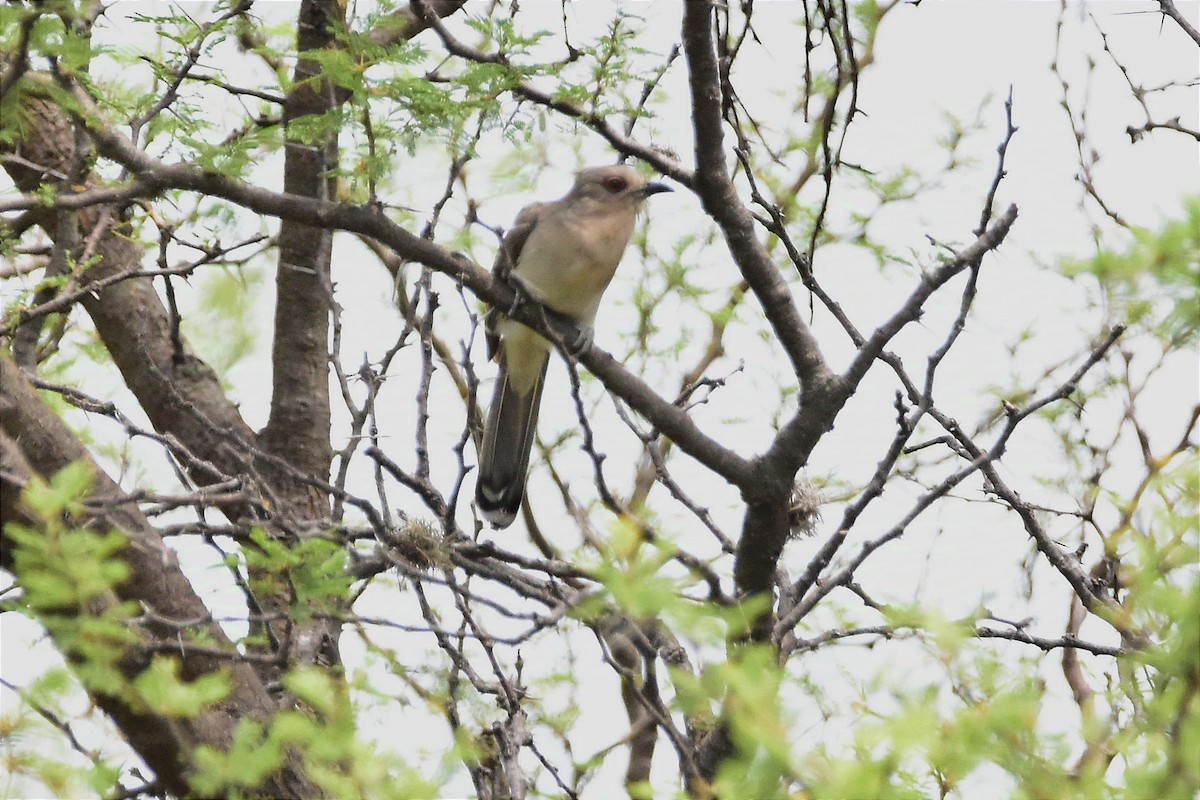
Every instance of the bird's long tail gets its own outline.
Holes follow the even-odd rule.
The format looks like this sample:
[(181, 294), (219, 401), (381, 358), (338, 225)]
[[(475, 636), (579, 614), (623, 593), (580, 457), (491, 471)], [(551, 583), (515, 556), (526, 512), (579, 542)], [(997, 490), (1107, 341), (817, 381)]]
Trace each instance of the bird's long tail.
[(505, 359), (501, 356), (499, 372), (483, 438), (476, 491), (476, 504), (483, 517), (496, 528), (507, 528), (516, 517), (523, 497), (531, 450), (536, 430), (538, 414), (548, 358), (543, 363), (537, 381), (523, 394), (518, 392), (509, 379)]

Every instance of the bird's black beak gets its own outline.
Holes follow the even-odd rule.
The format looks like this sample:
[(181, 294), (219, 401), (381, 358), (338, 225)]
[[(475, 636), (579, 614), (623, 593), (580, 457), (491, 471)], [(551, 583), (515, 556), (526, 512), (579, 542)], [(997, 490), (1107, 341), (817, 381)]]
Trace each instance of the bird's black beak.
[(655, 194), (674, 191), (671, 187), (665, 184), (656, 182), (649, 182), (636, 191), (644, 199)]

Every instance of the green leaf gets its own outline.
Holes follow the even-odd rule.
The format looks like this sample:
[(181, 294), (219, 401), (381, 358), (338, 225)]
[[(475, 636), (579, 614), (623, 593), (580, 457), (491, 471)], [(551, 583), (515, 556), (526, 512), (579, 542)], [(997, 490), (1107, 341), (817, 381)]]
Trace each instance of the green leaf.
[(1097, 281), (1106, 297), (1107, 303), (1118, 316), (1118, 322), (1140, 326), (1167, 340), (1194, 342), (1200, 334), (1200, 195), (1184, 201), (1183, 218), (1168, 222), (1158, 232), (1142, 229), (1134, 230), (1134, 241), (1122, 252), (1102, 251), (1088, 260), (1065, 262), (1060, 269), (1071, 277), (1086, 276)]
[(307, 705), (328, 716), (332, 716), (337, 712), (340, 701), (340, 693), (333, 685), (328, 674), (316, 669), (307, 668), (290, 671), (282, 680), (286, 689)]
[(142, 700), (153, 713), (170, 717), (191, 718), (224, 699), (231, 690), (231, 682), (224, 672), (214, 672), (203, 675), (189, 683), (179, 677), (180, 664), (175, 657), (155, 656), (150, 666), (134, 680), (134, 685)]
[(92, 469), (87, 463), (81, 461), (69, 464), (54, 475), (48, 484), (35, 477), (23, 493), (23, 501), (37, 516), (44, 520), (58, 517), (65, 513), (80, 511), (78, 503), (86, 496), (94, 480)]
[(277, 738), (267, 737), (261, 724), (250, 719), (243, 719), (234, 730), (233, 741), (228, 751), (222, 752), (206, 745), (198, 748), (194, 754), (195, 769), (189, 776), (189, 781), (195, 793), (200, 796), (213, 797), (224, 795), (228, 787), (252, 787), (260, 785), (266, 778), (282, 766), (284, 758), (283, 746)]

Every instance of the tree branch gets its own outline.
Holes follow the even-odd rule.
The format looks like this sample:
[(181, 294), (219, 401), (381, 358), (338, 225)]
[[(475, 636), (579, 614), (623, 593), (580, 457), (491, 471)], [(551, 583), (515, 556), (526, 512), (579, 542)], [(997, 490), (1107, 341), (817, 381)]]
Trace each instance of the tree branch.
[[(156, 615), (168, 619), (211, 620), (207, 608), (194, 592), (175, 555), (134, 505), (119, 501), (124, 492), (93, 461), (86, 448), (44, 402), (8, 355), (0, 353), (0, 487), (3, 491), (0, 523), (30, 521), (15, 500), (21, 488), (36, 476), (47, 479), (71, 463), (87, 464), (95, 477), (90, 496), (109, 500), (75, 523), (120, 530), (130, 542), (119, 554), (129, 565), (131, 578), (114, 587), (114, 597), (99, 601), (108, 605), (133, 600)], [(179, 652), (177, 628), (147, 624), (134, 629), (140, 641), (128, 648), (117, 666), (130, 681), (146, 670), (162, 643), (178, 654), (182, 676), (189, 681), (222, 669), (227, 672), (232, 690), (224, 700), (192, 717), (167, 717), (149, 710), (120, 693), (92, 692), (93, 700), (110, 715), (135, 750), (155, 772), (157, 778), (176, 796), (191, 796), (186, 770), (195, 749), (202, 744), (222, 750), (229, 748), (236, 724), (244, 717), (265, 721), (276, 711), (275, 703), (252, 669), (237, 658), (237, 651), (219, 626), (212, 622), (194, 624), (192, 630), (214, 649), (233, 658), (201, 652)], [(316, 797), (318, 793), (296, 763), (290, 762), (251, 791), (256, 794), (280, 797)], [(55, 642), (70, 658), (71, 642)], [(3, 550), (9, 556), (13, 550), (5, 540)]]
[(757, 236), (755, 220), (742, 203), (728, 177), (722, 131), (720, 74), (712, 38), (712, 4), (707, 0), (684, 4), (683, 36), (684, 52), (689, 69), (695, 139), (696, 180), (694, 188), (707, 212), (720, 226), (735, 263), (749, 284), (790, 361), (805, 394), (828, 381), (832, 377), (814, 336), (802, 318), (785, 281)]
[(1172, 18), (1197, 45), (1200, 45), (1200, 30), (1193, 26), (1189, 21), (1177, 8), (1174, 0), (1158, 0), (1160, 9), (1163, 14)]
[(462, 8), (467, 0), (418, 0), (386, 16), (369, 32), (368, 39), (372, 44), (385, 46), (409, 40), (430, 27), (432, 20), (450, 16)]
[[(414, 235), (388, 219), (379, 207), (357, 206), (269, 191), (188, 165), (163, 163), (138, 149), (128, 139), (96, 118), (93, 104), (79, 91), (74, 95), (88, 111), (87, 123), (101, 153), (137, 174), (146, 186), (148, 197), (169, 189), (181, 189), (220, 197), (259, 213), (371, 236), (391, 247), (406, 259), (418, 262), (459, 282), (489, 304), (506, 310), (507, 315), (555, 341), (578, 341), (578, 332), (572, 323), (527, 298), (519, 298), (510, 286), (467, 258)], [(608, 354), (592, 346), (577, 357), (605, 386), (673, 440), (680, 448), (744, 491), (752, 489), (756, 480), (746, 460), (705, 434), (682, 409), (667, 401)]]
[[(526, 82), (518, 82), (509, 89), (517, 96), (581, 122), (601, 136), (623, 155), (634, 156), (649, 164), (659, 172), (690, 188), (694, 181), (693, 173), (664, 151), (638, 142), (609, 125), (604, 116), (567, 101), (556, 98), (550, 93), (545, 92)], [(412, 4), (425, 22), (437, 32), (448, 52), (460, 58), (477, 63), (486, 63), (509, 67), (508, 57), (502, 53), (486, 53), (459, 40), (450, 32), (436, 15), (430, 13), (430, 0), (413, 0)]]
[[(218, 465), (225, 474), (243, 473), (245, 463), (230, 440), (253, 442), (257, 439), (228, 398), (211, 368), (187, 349), (180, 353), (171, 341), (171, 320), (149, 278), (109, 281), (139, 270), (144, 251), (129, 235), (118, 202), (134, 196), (123, 192), (107, 195), (108, 186), (59, 197), (62, 208), (80, 208), (80, 239), (87, 244), (77, 260), (93, 259), (97, 262), (75, 280), (87, 280), (107, 288), (84, 294), (80, 300), (126, 382), (158, 432), (174, 434), (193, 453)], [(62, 110), (45, 99), (30, 96), (23, 110), (32, 117), (28, 135), (14, 146), (29, 165), (4, 160), (5, 167), (20, 191), (30, 193), (37, 189), (46, 171), (61, 171), (75, 159), (75, 141), (70, 120)], [(21, 196), (22, 203), (36, 199), (31, 193)], [(133, 184), (144, 195), (146, 187), (135, 180)]]

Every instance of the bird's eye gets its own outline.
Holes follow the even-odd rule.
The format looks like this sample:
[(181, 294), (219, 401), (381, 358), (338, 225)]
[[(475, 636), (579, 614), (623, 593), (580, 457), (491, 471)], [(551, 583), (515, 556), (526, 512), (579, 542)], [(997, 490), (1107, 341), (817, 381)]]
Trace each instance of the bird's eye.
[(628, 187), (628, 182), (625, 178), (617, 176), (611, 176), (604, 179), (603, 184), (606, 189), (611, 193), (618, 193), (623, 191)]

